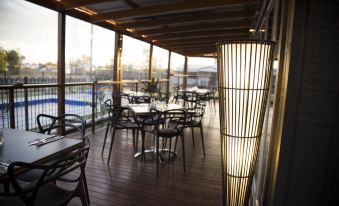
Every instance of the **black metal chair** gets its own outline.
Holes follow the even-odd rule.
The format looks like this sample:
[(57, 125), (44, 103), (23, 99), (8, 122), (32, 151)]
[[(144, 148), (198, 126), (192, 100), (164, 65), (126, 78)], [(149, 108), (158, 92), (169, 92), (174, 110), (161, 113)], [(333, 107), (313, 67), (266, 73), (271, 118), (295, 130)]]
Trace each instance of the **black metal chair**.
[(204, 139), (202, 121), (205, 110), (205, 104), (198, 103), (192, 108), (188, 108), (187, 111), (187, 120), (185, 126), (185, 128), (191, 128), (192, 135), (192, 139), (193, 147), (195, 147), (195, 143), (194, 128), (198, 127), (199, 128), (200, 128), (203, 151), (204, 157), (205, 155), (205, 150)]
[[(168, 110), (163, 112), (155, 110), (156, 109), (151, 109), (151, 112), (156, 113), (157, 121), (153, 131), (152, 132), (156, 138), (156, 170), (157, 176), (159, 173), (159, 164), (162, 157), (160, 154), (160, 140), (162, 137), (163, 143), (163, 148), (166, 144), (169, 139), (169, 149), (164, 152), (168, 152), (168, 156), (170, 159), (170, 153), (173, 152), (171, 147), (172, 143), (172, 139), (175, 138), (174, 152), (176, 151), (176, 147), (178, 138), (180, 135), (182, 142), (182, 152), (183, 166), (184, 172), (186, 171), (185, 160), (185, 147), (183, 131), (186, 124), (186, 111), (178, 109)], [(164, 151), (164, 148), (161, 149)]]
[(128, 102), (128, 103), (132, 103), (129, 98), (129, 95), (125, 93), (121, 92), (116, 92), (112, 94), (112, 99), (114, 104), (116, 104), (121, 105), (124, 110), (126, 109), (127, 111), (128, 107), (125, 103)]
[(173, 87), (172, 90), (173, 97), (172, 101), (173, 103), (177, 103), (179, 100), (183, 99), (183, 92), (180, 90), (184, 90), (180, 87)]
[[(21, 162), (14, 162), (10, 164), (7, 171), (11, 184), (15, 191), (16, 196), (0, 197), (0, 205), (51, 205), (66, 205), (75, 197), (79, 197), (83, 205), (89, 205), (89, 201), (87, 197), (85, 185), (85, 170), (86, 162), (89, 150), (89, 147), (85, 147), (71, 152), (51, 164), (37, 164)], [(34, 181), (28, 182), (22, 182), (21, 177), (25, 172), (29, 172), (33, 170), (38, 170), (40, 175)], [(65, 183), (69, 184), (74, 182), (75, 186), (74, 189), (64, 188), (59, 184), (55, 184), (55, 182)]]
[[(85, 145), (90, 146), (90, 142), (89, 138), (85, 134), (86, 126), (86, 122), (81, 116), (74, 114), (66, 114), (58, 116), (54, 116), (45, 114), (39, 114), (37, 117), (37, 122), (39, 130), (39, 133), (48, 134), (61, 134), (62, 131), (65, 130), (65, 133), (73, 133), (72, 138), (81, 139)], [(28, 172), (24, 174), (21, 178), (26, 181), (32, 181), (38, 174), (34, 172)], [(85, 186), (88, 202), (89, 200), (89, 196), (86, 179), (86, 176), (84, 176)]]
[(112, 134), (112, 138), (111, 140), (109, 153), (108, 160), (107, 164), (109, 164), (112, 150), (115, 136), (116, 130), (123, 129), (127, 129), (125, 130), (132, 129), (134, 153), (135, 152), (137, 151), (137, 145), (135, 137), (135, 132), (139, 129), (138, 125), (134, 122), (133, 121), (133, 117), (128, 116), (122, 107), (118, 105), (112, 104), (112, 100), (106, 100), (104, 103), (109, 116), (109, 120), (106, 129), (104, 141), (102, 151), (102, 155), (104, 152), (104, 150), (108, 133), (109, 128), (113, 128)]
[(193, 91), (184, 91), (183, 93), (184, 107), (189, 109), (194, 108), (195, 108), (198, 103), (200, 103), (200, 99), (198, 97), (197, 93)]
[(80, 138), (86, 145), (90, 145), (90, 143), (89, 139), (85, 134), (86, 125), (86, 121), (80, 116), (75, 114), (66, 114), (58, 116), (54, 116), (45, 114), (39, 114), (37, 117), (37, 121), (39, 132), (39, 133), (48, 134), (61, 134), (60, 132), (65, 129), (67, 133), (73, 132), (80, 135), (78, 135), (72, 138)]

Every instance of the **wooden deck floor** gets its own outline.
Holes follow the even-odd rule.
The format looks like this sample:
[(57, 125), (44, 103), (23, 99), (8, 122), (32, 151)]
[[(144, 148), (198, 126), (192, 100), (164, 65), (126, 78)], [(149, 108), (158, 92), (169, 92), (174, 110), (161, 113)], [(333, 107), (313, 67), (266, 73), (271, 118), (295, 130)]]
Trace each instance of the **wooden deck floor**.
[[(204, 131), (205, 139), (206, 157), (203, 156), (199, 128), (195, 132), (195, 148), (192, 147), (191, 131), (187, 129), (185, 137), (186, 159), (186, 174), (183, 170), (180, 140), (178, 143), (178, 155), (177, 159), (169, 164), (164, 164), (160, 166), (160, 173), (158, 178), (156, 175), (156, 168), (155, 161), (143, 161), (136, 160), (133, 156), (133, 152), (131, 132), (126, 136), (125, 132), (117, 134), (114, 143), (111, 160), (109, 166), (107, 166), (107, 160), (109, 147), (107, 143), (105, 152), (102, 157), (101, 150), (103, 143), (105, 128), (103, 127), (97, 129), (95, 134), (89, 134), (91, 145), (90, 153), (87, 164), (86, 173), (91, 202), (91, 205), (117, 205), (121, 206), (126, 205), (130, 206), (135, 205), (147, 205), (178, 206), (183, 205), (188, 206), (193, 205), (198, 206), (202, 205), (209, 206), (221, 205), (221, 170), (218, 108), (217, 105), (215, 109), (208, 107), (204, 118)], [(81, 203), (76, 200), (71, 204), (76, 205)], [(150, 146), (151, 142), (145, 145)]]

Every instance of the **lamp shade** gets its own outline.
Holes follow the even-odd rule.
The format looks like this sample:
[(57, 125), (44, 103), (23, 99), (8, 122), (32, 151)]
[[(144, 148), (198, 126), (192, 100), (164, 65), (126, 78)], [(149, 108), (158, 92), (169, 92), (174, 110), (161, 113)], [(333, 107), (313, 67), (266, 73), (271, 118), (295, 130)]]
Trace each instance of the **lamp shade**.
[(253, 40), (245, 40), (241, 41), (230, 41), (217, 44), (218, 59), (218, 63), (220, 122), (221, 145), (223, 176), (223, 200), (224, 205), (236, 206), (248, 204), (251, 185), (255, 168), (264, 119), (270, 82), (274, 44), (272, 41)]

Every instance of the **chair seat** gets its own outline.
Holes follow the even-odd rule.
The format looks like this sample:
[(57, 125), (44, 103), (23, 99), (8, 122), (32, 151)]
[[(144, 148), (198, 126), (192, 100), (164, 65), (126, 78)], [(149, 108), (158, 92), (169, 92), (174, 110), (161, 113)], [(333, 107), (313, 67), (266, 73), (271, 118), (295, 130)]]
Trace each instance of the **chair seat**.
[(195, 120), (191, 120), (186, 122), (186, 127), (191, 127), (196, 126), (200, 124), (200, 121)]
[(128, 121), (119, 121), (119, 122), (116, 126), (115, 128), (118, 129), (137, 129), (138, 127), (139, 126), (135, 123)]
[(157, 136), (168, 138), (176, 136), (180, 134), (180, 131), (177, 129), (172, 128), (168, 128), (166, 129), (159, 129), (157, 133), (159, 135)]

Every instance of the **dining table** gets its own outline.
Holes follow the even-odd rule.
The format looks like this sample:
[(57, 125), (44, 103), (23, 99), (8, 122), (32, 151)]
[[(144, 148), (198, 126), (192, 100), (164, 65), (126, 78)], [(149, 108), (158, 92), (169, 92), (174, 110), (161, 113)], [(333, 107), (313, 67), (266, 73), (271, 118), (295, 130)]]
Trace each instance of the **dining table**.
[(43, 164), (52, 161), (65, 154), (82, 147), (84, 142), (79, 139), (67, 138), (57, 135), (50, 135), (38, 133), (30, 131), (21, 130), (6, 128), (0, 128), (3, 134), (4, 142), (0, 147), (0, 183), (8, 181), (7, 170), (8, 165), (12, 163), (17, 161), (29, 163)]
[[(132, 113), (136, 116), (141, 118), (149, 116), (151, 114), (151, 110), (152, 108), (162, 112), (172, 110), (182, 110), (186, 109), (182, 106), (177, 104), (156, 101), (151, 103), (135, 104), (129, 104), (129, 108)], [(148, 149), (147, 149), (143, 152), (139, 152), (134, 155), (135, 159), (140, 157), (144, 154), (145, 155), (149, 155), (154, 156), (156, 151), (155, 152), (154, 146), (152, 146)], [(171, 151), (174, 157), (176, 156), (174, 151)], [(163, 149), (161, 150), (169, 152), (168, 151), (167, 149)]]

